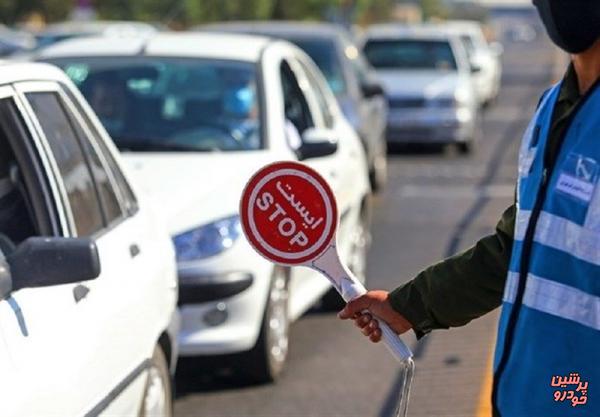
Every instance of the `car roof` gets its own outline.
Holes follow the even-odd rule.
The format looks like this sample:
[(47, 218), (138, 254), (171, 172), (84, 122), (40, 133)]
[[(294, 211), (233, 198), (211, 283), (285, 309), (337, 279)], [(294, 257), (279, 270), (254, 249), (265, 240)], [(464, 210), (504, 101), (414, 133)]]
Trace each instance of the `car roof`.
[(269, 21), (234, 21), (232, 22), (220, 22), (211, 24), (196, 26), (194, 30), (208, 30), (217, 32), (219, 31), (239, 33), (246, 33), (250, 32), (275, 37), (295, 37), (312, 38), (335, 37), (349, 34), (342, 26), (330, 23), (316, 22), (284, 21), (279, 21), (275, 22)]
[(377, 24), (368, 28), (364, 36), (364, 40), (373, 39), (422, 39), (447, 40), (453, 35), (448, 30), (439, 25), (433, 25), (429, 24), (417, 25), (389, 24)]
[(439, 28), (447, 30), (452, 32), (462, 34), (477, 35), (483, 33), (483, 29), (482, 25), (477, 22), (471, 21), (449, 21), (436, 26)]
[(26, 81), (54, 81), (64, 83), (70, 83), (70, 81), (64, 72), (58, 68), (56, 66), (44, 63), (29, 63), (15, 62), (7, 60), (0, 61), (0, 85)]
[(133, 21), (67, 21), (50, 24), (36, 35), (40, 36), (56, 34), (102, 33), (108, 30), (131, 30), (147, 32), (153, 32), (158, 30), (156, 26), (149, 23)]
[(253, 62), (258, 62), (263, 50), (272, 40), (265, 37), (235, 34), (209, 33), (157, 33), (142, 37), (123, 38), (116, 42), (112, 38), (100, 37), (93, 37), (67, 40), (43, 49), (37, 54), (36, 59), (49, 59), (65, 57), (124, 56), (152, 56), (206, 58), (234, 60)]

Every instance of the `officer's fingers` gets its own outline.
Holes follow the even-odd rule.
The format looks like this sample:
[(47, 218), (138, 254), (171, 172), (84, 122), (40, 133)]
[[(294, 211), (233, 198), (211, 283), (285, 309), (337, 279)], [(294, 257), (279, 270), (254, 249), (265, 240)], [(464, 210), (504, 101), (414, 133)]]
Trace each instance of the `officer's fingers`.
[(370, 326), (366, 326), (360, 330), (363, 335), (368, 337), (373, 331), (373, 330)]
[(369, 335), (369, 338), (372, 342), (377, 343), (381, 341), (382, 334), (381, 329), (377, 328)]
[(371, 299), (367, 295), (363, 295), (349, 302), (348, 303), (345, 308), (338, 313), (338, 317), (341, 319), (347, 319), (352, 318), (355, 314), (367, 309), (371, 304)]
[(375, 330), (379, 329), (379, 326), (377, 320), (371, 320), (368, 325), (364, 326), (361, 331), (362, 331), (363, 335), (368, 336), (370, 336)]
[(369, 314), (362, 314), (356, 319), (355, 320), (355, 325), (360, 328), (364, 328), (366, 326), (371, 322), (372, 318), (373, 317)]

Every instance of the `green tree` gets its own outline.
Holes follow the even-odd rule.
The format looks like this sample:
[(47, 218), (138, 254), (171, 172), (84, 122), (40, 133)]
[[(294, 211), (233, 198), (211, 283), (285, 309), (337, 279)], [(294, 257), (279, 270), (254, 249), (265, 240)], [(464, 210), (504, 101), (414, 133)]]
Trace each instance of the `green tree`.
[(446, 9), (443, 6), (440, 0), (420, 0), (420, 2), (423, 14), (423, 19), (427, 20), (434, 17), (442, 18), (446, 17), (447, 13)]
[[(176, 22), (183, 26), (206, 22), (222, 20), (271, 19), (308, 20), (321, 20), (326, 17), (342, 21), (361, 21), (370, 22), (388, 18), (391, 9), (397, 0), (125, 0), (95, 0), (94, 5), (100, 19), (112, 19), (154, 21), (166, 23)], [(41, 13), (48, 21), (62, 20), (68, 17), (77, 0), (0, 0), (0, 21), (11, 24), (33, 12)], [(421, 0), (428, 9), (434, 10), (438, 0)]]
[(73, 7), (73, 0), (0, 0), (0, 22), (7, 24), (12, 24), (24, 18), (28, 15), (34, 12), (40, 13), (49, 21), (62, 20), (67, 18)]
[(357, 19), (362, 25), (380, 21), (386, 21), (390, 19), (391, 13), (394, 6), (397, 2), (394, 0), (357, 0)]

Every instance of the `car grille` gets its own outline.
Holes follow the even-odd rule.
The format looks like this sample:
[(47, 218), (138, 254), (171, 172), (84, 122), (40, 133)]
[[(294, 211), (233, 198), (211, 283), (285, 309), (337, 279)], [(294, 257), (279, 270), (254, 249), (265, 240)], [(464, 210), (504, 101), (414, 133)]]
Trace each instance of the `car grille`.
[(389, 108), (397, 109), (410, 108), (420, 108), (425, 107), (426, 102), (424, 98), (420, 97), (411, 97), (395, 98), (391, 97), (393, 98), (388, 98), (388, 102)]
[(388, 128), (387, 133), (388, 140), (392, 141), (411, 142), (428, 142), (434, 140), (436, 132), (435, 129), (429, 128), (399, 128), (391, 127), (393, 128)]

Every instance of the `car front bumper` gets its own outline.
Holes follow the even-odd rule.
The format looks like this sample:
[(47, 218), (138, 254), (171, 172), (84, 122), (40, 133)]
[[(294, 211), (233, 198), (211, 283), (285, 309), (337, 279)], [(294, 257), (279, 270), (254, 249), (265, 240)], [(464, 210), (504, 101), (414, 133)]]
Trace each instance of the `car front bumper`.
[(178, 266), (180, 292), (179, 303), (181, 326), (178, 339), (180, 356), (222, 355), (241, 352), (251, 349), (258, 338), (273, 269), (273, 265), (257, 255), (244, 240), (221, 255), (183, 265)]
[(387, 137), (389, 143), (425, 143), (438, 144), (467, 142), (473, 138), (475, 122), (475, 112), (468, 108), (464, 107), (453, 109), (428, 108), (418, 109), (399, 109), (391, 110), (388, 116)]
[(179, 292), (178, 305), (183, 306), (216, 301), (235, 296), (247, 289), (252, 285), (254, 278), (251, 273), (243, 272), (232, 272), (220, 274), (206, 274), (202, 268), (183, 268), (179, 270)]

